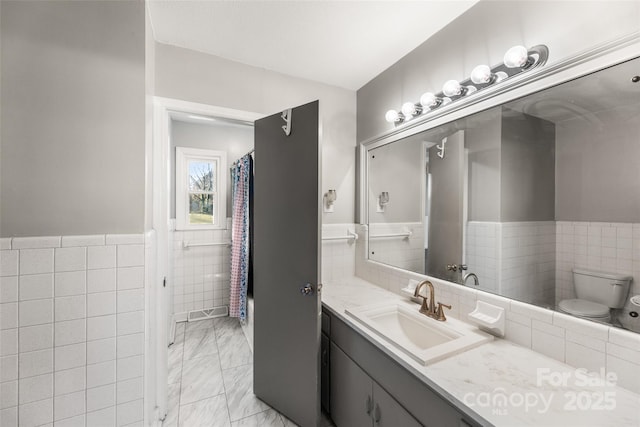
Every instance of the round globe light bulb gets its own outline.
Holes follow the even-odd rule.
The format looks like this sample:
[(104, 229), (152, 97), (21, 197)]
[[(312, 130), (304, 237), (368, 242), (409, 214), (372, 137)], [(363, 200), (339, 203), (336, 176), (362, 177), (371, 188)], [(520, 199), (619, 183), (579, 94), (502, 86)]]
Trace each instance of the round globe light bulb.
[(423, 107), (427, 108), (431, 108), (436, 106), (438, 104), (438, 100), (436, 96), (432, 93), (431, 92), (427, 92), (422, 95), (420, 99), (420, 103)]
[(461, 95), (463, 93), (463, 89), (459, 82), (456, 80), (450, 80), (444, 83), (442, 90), (443, 94), (448, 97), (457, 96)]
[(505, 53), (504, 60), (504, 65), (509, 68), (520, 68), (524, 67), (527, 63), (529, 58), (528, 51), (525, 46), (513, 46)]
[(401, 111), (405, 117), (411, 117), (415, 115), (416, 113), (416, 105), (411, 102), (407, 102), (402, 105), (401, 110)]
[(478, 84), (483, 84), (490, 83), (494, 75), (491, 70), (489, 66), (485, 65), (477, 65), (472, 71), (470, 77), (473, 83)]
[(399, 121), (399, 113), (395, 110), (388, 110), (385, 115), (385, 120), (390, 123), (394, 123), (398, 121)]

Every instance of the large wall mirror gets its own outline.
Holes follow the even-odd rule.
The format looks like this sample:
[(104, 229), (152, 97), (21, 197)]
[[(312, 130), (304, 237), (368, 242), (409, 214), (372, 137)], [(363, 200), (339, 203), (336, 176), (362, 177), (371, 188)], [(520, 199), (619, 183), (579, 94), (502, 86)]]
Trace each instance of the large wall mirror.
[(557, 310), (563, 300), (600, 298), (577, 296), (573, 272), (577, 269), (609, 273), (612, 279), (633, 277), (621, 304), (609, 319), (592, 315), (597, 319), (640, 332), (631, 312), (640, 310), (629, 302), (629, 297), (640, 294), (640, 85), (633, 76), (640, 75), (640, 58), (636, 58), (489, 109), (384, 145), (369, 145), (366, 152), (367, 168), (368, 259)]

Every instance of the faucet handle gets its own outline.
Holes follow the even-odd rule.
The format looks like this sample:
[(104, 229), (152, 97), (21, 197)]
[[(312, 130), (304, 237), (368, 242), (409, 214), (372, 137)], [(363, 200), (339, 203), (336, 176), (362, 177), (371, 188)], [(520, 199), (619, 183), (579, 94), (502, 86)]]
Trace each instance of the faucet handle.
[(428, 298), (418, 294), (417, 296), (418, 298), (422, 298), (422, 303), (419, 312), (425, 314), (429, 312), (429, 308), (427, 302)]
[(446, 321), (446, 317), (444, 313), (443, 307), (449, 309), (453, 308), (451, 307), (453, 306), (449, 305), (438, 302), (437, 304), (436, 315), (436, 320), (442, 321)]

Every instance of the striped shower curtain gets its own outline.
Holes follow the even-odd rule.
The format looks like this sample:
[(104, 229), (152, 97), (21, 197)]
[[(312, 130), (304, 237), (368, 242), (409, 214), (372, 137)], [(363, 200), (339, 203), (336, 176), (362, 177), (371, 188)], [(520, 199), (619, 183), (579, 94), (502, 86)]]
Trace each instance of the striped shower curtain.
[(232, 244), (230, 290), (230, 316), (239, 318), (243, 322), (247, 319), (247, 293), (249, 269), (249, 228), (250, 222), (249, 213), (249, 200), (252, 169), (252, 160), (250, 155), (246, 155), (238, 160), (232, 170), (232, 197), (233, 201), (232, 222)]

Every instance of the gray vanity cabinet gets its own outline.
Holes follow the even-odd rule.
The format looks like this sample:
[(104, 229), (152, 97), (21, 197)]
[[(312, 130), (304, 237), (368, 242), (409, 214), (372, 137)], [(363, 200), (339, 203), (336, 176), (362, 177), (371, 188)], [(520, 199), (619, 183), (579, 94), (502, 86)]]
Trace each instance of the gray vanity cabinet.
[(323, 388), (327, 387), (330, 392), (324, 409), (330, 408), (330, 415), (337, 427), (410, 427), (423, 425), (427, 427), (477, 427), (491, 425), (466, 407), (454, 404), (436, 384), (430, 385), (393, 360), (386, 352), (376, 346), (337, 316), (325, 310), (323, 314), (322, 331), (329, 338), (330, 346), (323, 345), (323, 356), (329, 351), (329, 365), (323, 367)]
[(376, 427), (396, 427), (400, 426), (411, 427), (422, 427), (422, 425), (411, 416), (393, 397), (384, 390), (375, 382), (373, 382), (373, 391), (374, 401), (373, 416)]
[(338, 347), (332, 343), (330, 352), (331, 358), (331, 416), (337, 427), (418, 427), (422, 426), (408, 412), (374, 381)]

